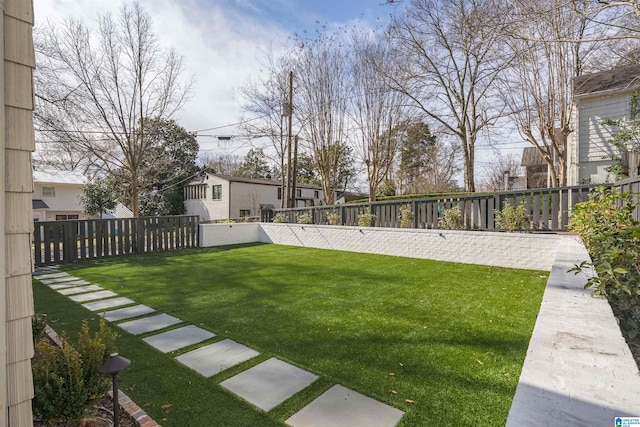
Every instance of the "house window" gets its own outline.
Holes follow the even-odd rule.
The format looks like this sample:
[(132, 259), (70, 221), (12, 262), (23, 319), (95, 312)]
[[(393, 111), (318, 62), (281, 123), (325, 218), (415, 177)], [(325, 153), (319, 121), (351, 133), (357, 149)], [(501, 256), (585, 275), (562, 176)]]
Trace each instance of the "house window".
[(302, 190), (300, 189), (296, 189), (296, 197), (301, 198), (302, 196)]
[(240, 209), (239, 213), (239, 217), (242, 218), (250, 217), (251, 215), (251, 211), (248, 209)]
[(55, 197), (55, 187), (49, 187), (43, 186), (42, 189), (42, 196), (53, 197)]
[(221, 200), (222, 198), (222, 185), (213, 185), (212, 188), (212, 198), (215, 200)]
[(75, 220), (79, 219), (79, 216), (76, 214), (69, 214), (67, 215), (56, 215), (56, 220)]
[(314, 199), (319, 199), (319, 192), (318, 190), (314, 190)]
[(283, 188), (279, 187), (277, 189), (277, 199), (280, 200), (282, 199), (282, 189)]
[(198, 185), (190, 185), (185, 187), (184, 191), (185, 199), (206, 199), (207, 188), (206, 184), (202, 184)]

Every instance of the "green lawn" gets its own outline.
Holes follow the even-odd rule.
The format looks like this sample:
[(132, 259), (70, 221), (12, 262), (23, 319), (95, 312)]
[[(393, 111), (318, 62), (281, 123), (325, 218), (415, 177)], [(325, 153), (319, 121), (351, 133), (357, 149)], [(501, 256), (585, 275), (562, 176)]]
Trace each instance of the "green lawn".
[[(206, 380), (120, 329), (119, 351), (134, 362), (122, 376), (121, 383), (133, 399), (164, 426), (232, 425), (243, 426), (281, 425), (285, 419), (336, 382), (406, 411), (401, 426), (471, 425), (494, 426), (505, 424), (548, 274), (541, 272), (274, 245), (244, 245), (135, 256), (80, 263), (64, 267), (70, 273), (216, 333), (219, 339), (229, 337), (262, 352), (260, 357)], [(266, 414), (215, 385), (232, 374), (265, 360), (273, 355), (320, 375), (321, 379), (305, 391)], [(35, 286), (36, 311), (48, 313), (55, 329), (76, 331), (82, 318), (96, 316), (40, 284)], [(166, 402), (173, 406), (161, 408)]]

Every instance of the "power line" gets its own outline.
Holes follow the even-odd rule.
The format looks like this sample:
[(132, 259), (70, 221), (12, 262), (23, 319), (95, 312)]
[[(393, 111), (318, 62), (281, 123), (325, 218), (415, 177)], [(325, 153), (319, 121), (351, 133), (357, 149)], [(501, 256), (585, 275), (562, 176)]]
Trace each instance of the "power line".
[(255, 118), (243, 120), (239, 122), (224, 125), (193, 131), (193, 133), (197, 134), (200, 132), (208, 131), (226, 128), (230, 127), (239, 126), (249, 122), (255, 121), (263, 118), (268, 117), (268, 113), (263, 115)]

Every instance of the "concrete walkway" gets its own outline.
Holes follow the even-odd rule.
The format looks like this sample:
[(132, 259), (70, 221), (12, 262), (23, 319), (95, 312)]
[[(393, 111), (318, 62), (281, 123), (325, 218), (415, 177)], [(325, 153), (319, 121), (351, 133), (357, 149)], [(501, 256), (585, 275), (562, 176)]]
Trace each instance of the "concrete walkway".
[[(146, 343), (165, 353), (194, 345), (198, 347), (176, 357), (177, 361), (206, 377), (210, 377), (259, 355), (260, 353), (228, 338), (211, 343), (216, 334), (192, 325), (182, 325), (184, 321), (165, 313), (156, 313), (153, 308), (142, 305), (115, 293), (53, 269), (42, 269), (42, 274), (34, 274), (35, 278), (68, 298), (101, 315), (111, 322), (120, 322), (115, 325), (134, 335), (152, 334), (143, 338)], [(317, 427), (394, 427), (400, 420), (405, 412), (336, 384), (288, 419), (286, 423), (294, 427), (312, 426)], [(276, 358), (272, 358), (224, 380), (220, 385), (261, 410), (268, 411), (294, 396), (317, 380), (318, 376)], [(182, 327), (173, 329), (177, 324)]]
[(588, 278), (586, 274), (576, 275), (568, 272), (573, 266), (590, 259), (584, 247), (574, 236), (563, 236), (547, 285), (507, 423), (507, 427), (536, 426), (614, 426), (615, 417), (640, 417), (640, 373), (619, 328), (608, 303), (605, 299), (592, 297), (592, 289), (582, 289)]

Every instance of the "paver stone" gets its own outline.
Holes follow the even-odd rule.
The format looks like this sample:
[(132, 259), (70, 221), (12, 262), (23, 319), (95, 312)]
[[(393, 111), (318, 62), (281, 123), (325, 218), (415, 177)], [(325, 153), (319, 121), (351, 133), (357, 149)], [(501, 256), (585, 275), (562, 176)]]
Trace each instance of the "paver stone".
[(283, 402), (315, 381), (318, 376), (275, 358), (272, 358), (222, 382), (220, 385), (263, 410), (268, 411)]
[(291, 417), (286, 420), (287, 424), (294, 427), (392, 427), (398, 423), (405, 412), (337, 384), (331, 388)]
[(234, 341), (230, 339), (224, 339), (224, 340), (208, 345), (176, 357), (177, 360), (206, 377), (210, 377), (231, 367), (259, 355), (258, 352)]
[(198, 343), (216, 336), (215, 334), (194, 325), (189, 325), (184, 327), (175, 329), (144, 338), (143, 340), (152, 346), (165, 353)]

